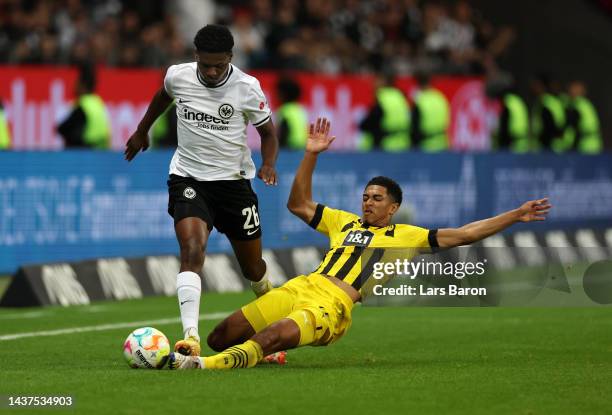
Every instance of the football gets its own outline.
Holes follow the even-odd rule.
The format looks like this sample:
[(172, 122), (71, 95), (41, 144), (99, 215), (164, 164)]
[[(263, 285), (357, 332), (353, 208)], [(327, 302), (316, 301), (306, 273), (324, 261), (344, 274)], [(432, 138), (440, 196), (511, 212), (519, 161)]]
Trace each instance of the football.
[(139, 328), (130, 333), (124, 343), (123, 348), (124, 356), (129, 366), (134, 368), (161, 369), (165, 364), (170, 352), (170, 346), (167, 337), (160, 331), (151, 327)]

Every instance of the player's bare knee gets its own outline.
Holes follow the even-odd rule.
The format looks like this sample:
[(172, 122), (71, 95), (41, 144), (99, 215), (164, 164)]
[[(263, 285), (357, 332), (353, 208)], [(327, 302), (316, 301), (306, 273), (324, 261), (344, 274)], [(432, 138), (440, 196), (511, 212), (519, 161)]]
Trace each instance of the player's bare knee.
[(296, 336), (299, 337), (300, 333), (300, 329), (296, 323), (292, 321), (290, 322), (293, 324), (288, 325), (289, 327), (283, 332), (284, 334), (283, 339), (286, 340), (290, 340), (295, 338)]
[(208, 335), (207, 340), (208, 345), (213, 351), (220, 352), (224, 350), (228, 347), (227, 342), (225, 338), (225, 332), (224, 327), (220, 324)]
[(238, 313), (234, 313), (219, 323), (207, 337), (207, 343), (212, 350), (219, 352), (244, 341), (250, 337), (251, 333), (243, 327), (242, 322), (239, 318)]
[(281, 336), (280, 340), (283, 346), (289, 348), (297, 346), (300, 340), (301, 335), (299, 326), (292, 320), (288, 319), (284, 322), (283, 330), (280, 332)]
[(198, 271), (202, 268), (204, 261), (204, 251), (205, 247), (203, 243), (194, 239), (190, 239), (182, 242), (180, 248), (180, 252), (181, 264), (183, 268), (186, 267), (190, 269), (194, 269)]

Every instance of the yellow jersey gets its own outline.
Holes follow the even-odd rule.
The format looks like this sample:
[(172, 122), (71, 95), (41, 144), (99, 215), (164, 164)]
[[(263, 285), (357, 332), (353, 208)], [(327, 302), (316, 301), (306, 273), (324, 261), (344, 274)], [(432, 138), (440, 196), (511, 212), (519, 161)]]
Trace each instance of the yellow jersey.
[[(421, 253), (430, 251), (438, 246), (436, 235), (438, 229), (432, 230), (405, 224), (395, 224), (384, 227), (380, 227), (363, 224), (360, 217), (352, 213), (327, 207), (318, 203), (315, 213), (309, 225), (313, 228), (329, 237), (330, 247), (323, 260), (314, 272), (318, 274), (333, 276), (347, 283), (360, 292), (362, 299), (366, 295), (373, 282), (371, 277), (376, 263), (383, 261), (392, 261), (397, 258), (410, 259)], [(387, 281), (375, 281), (379, 284)]]

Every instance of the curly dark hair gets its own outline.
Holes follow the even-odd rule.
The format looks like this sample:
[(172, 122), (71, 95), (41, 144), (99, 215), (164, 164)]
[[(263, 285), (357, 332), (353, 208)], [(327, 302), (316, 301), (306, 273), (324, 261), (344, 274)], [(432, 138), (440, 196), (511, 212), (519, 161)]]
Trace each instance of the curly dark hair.
[(393, 201), (401, 205), (403, 197), (401, 187), (393, 179), (383, 176), (375, 176), (367, 183), (366, 188), (371, 185), (376, 185), (381, 186), (386, 188), (388, 193), (392, 197)]
[(214, 24), (209, 24), (200, 29), (197, 33), (194, 39), (194, 44), (197, 51), (202, 52), (214, 53), (231, 52), (234, 45), (234, 39), (229, 29), (225, 26)]

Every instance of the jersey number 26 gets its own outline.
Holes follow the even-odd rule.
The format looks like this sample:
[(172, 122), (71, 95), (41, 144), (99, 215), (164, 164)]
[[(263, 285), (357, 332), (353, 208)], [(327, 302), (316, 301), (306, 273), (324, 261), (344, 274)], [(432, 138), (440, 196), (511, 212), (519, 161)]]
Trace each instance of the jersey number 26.
[(251, 208), (247, 207), (242, 210), (242, 215), (246, 217), (243, 227), (243, 229), (247, 230), (255, 228), (259, 226), (260, 224), (259, 216), (255, 204)]

